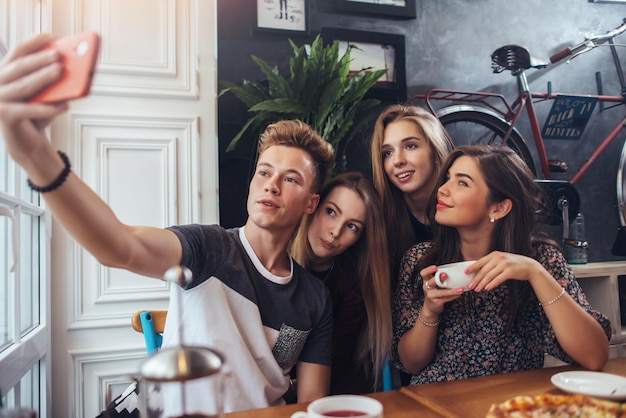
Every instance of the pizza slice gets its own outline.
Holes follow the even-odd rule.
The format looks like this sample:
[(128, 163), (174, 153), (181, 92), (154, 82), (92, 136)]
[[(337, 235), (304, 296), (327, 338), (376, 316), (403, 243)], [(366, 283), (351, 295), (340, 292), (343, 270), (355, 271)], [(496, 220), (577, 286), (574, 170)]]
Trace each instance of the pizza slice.
[(569, 418), (573, 417), (580, 418), (609, 418), (626, 417), (626, 411), (622, 412), (622, 404), (605, 400), (598, 399), (583, 395), (561, 395), (544, 394), (533, 397), (529, 396), (518, 396), (499, 404), (493, 404), (488, 411), (486, 418), (500, 418), (504, 417), (511, 418)]

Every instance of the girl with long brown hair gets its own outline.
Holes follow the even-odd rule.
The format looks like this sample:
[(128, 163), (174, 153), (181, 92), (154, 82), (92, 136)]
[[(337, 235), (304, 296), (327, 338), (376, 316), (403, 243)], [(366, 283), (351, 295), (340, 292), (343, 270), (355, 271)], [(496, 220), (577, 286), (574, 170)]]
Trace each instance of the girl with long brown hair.
[[(600, 370), (608, 359), (608, 342), (611, 335), (610, 322), (605, 316), (591, 307), (558, 245), (540, 234), (537, 221), (540, 191), (529, 168), (516, 153), (507, 147), (463, 146), (454, 150), (446, 161), (431, 199), (430, 212), (434, 235), (433, 241), (416, 244), (404, 255), (398, 286), (394, 300), (394, 362), (405, 371), (412, 374), (411, 385), (518, 371), (542, 367), (545, 352), (567, 363), (575, 363), (592, 370)], [(459, 261), (475, 261), (466, 269), (466, 273), (475, 273), (468, 291), (438, 287), (433, 278), (438, 266)]]
[(388, 356), (391, 342), (391, 300), (389, 263), (383, 213), (377, 194), (370, 180), (358, 172), (349, 172), (338, 175), (327, 182), (320, 194), (320, 203), (315, 213), (305, 216), (292, 243), (290, 251), (292, 257), (306, 269), (324, 281), (331, 294), (334, 312), (331, 376), (331, 394), (346, 393), (366, 393), (378, 389), (378, 380), (383, 363)]

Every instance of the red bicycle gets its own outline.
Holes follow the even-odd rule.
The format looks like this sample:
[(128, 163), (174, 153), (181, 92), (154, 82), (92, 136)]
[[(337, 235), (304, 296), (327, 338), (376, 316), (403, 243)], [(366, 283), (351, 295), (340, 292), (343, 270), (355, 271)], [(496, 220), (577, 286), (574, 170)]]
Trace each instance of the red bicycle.
[[(495, 50), (491, 56), (493, 73), (508, 71), (517, 79), (518, 95), (512, 102), (501, 94), (478, 91), (465, 91), (433, 88), (426, 93), (412, 96), (408, 102), (412, 104), (425, 103), (427, 108), (441, 120), (448, 134), (451, 147), (469, 144), (487, 144), (508, 146), (518, 153), (535, 173), (552, 191), (555, 205), (562, 211), (562, 217), (552, 219), (550, 223), (557, 224), (568, 218), (570, 222), (576, 217), (580, 202), (574, 186), (625, 128), (626, 116), (622, 118), (594, 150), (583, 165), (567, 180), (552, 180), (552, 172), (567, 172), (567, 162), (549, 158), (544, 140), (556, 138), (580, 139), (587, 122), (593, 115), (594, 108), (599, 102), (601, 110), (626, 104), (626, 83), (617, 52), (617, 46), (626, 46), (614, 43), (614, 38), (626, 31), (626, 18), (622, 24), (605, 34), (588, 36), (579, 44), (564, 49), (552, 55), (549, 62), (533, 57), (527, 48), (519, 45), (506, 45)], [(530, 91), (526, 70), (541, 69), (566, 58), (570, 60), (599, 46), (609, 47), (621, 87), (621, 95), (603, 95), (601, 77), (597, 73), (598, 94), (590, 95), (553, 93), (549, 82), (547, 92)], [(620, 222), (622, 226), (626, 225), (626, 143), (622, 150), (617, 176), (617, 194)], [(524, 138), (517, 128), (518, 122), (524, 112), (527, 116), (537, 152), (540, 172), (537, 172), (534, 159)], [(535, 103), (539, 101), (552, 101), (552, 107), (543, 128), (538, 120)], [(568, 235), (567, 222), (564, 222), (564, 237)]]

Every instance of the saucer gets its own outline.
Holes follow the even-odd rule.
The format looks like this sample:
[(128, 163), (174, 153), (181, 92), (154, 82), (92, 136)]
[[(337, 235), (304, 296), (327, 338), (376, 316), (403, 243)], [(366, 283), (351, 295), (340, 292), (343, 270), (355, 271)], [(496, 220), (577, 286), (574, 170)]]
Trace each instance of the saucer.
[(626, 377), (608, 373), (587, 371), (569, 371), (555, 374), (551, 377), (551, 382), (560, 389), (566, 392), (576, 394), (581, 394), (611, 400), (619, 400), (626, 399)]

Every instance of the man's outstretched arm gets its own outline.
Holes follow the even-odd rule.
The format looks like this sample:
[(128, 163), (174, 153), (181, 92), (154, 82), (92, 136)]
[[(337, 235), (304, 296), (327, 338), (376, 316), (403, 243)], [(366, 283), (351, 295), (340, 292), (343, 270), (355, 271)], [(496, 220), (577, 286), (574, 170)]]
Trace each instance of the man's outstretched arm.
[(33, 185), (44, 187), (52, 184), (59, 185), (55, 189), (42, 194), (55, 219), (61, 223), (73, 237), (104, 265), (126, 269), (142, 275), (161, 278), (168, 268), (180, 263), (182, 250), (179, 240), (171, 231), (150, 227), (133, 227), (122, 224), (105, 202), (72, 172), (62, 182), (58, 181), (65, 168), (66, 164), (47, 138), (45, 130), (53, 118), (66, 111), (67, 103), (47, 104), (36, 104), (26, 102), (34, 94), (60, 78), (63, 73), (59, 55), (54, 51), (41, 51), (42, 47), (55, 38), (49, 35), (41, 34), (19, 44), (0, 62), (0, 127), (4, 142), (11, 158), (24, 169)]

